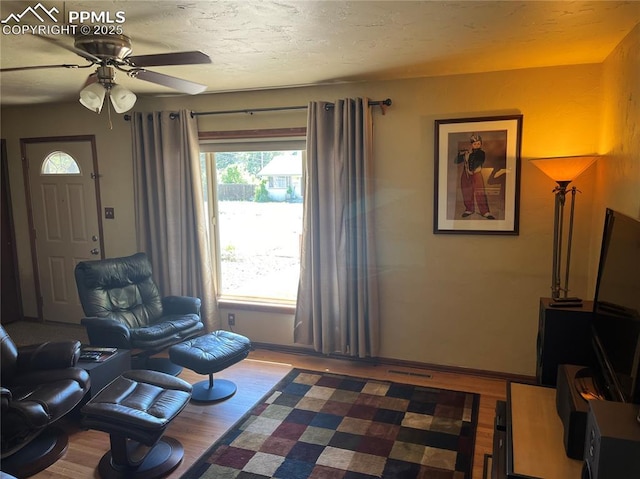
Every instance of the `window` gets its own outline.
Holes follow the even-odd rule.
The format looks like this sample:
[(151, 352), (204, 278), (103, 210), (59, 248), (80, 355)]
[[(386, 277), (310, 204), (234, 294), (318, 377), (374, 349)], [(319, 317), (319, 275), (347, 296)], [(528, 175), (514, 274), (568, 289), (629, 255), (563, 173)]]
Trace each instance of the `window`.
[(73, 157), (66, 153), (61, 151), (54, 151), (48, 155), (43, 162), (41, 170), (41, 174), (46, 175), (80, 175), (80, 170), (79, 166)]
[(217, 281), (218, 293), (221, 299), (259, 301), (288, 304), (296, 301), (299, 276), (303, 205), (302, 174), (305, 141), (297, 138), (253, 141), (209, 142), (201, 144), (201, 161), (205, 191), (214, 256), (217, 260)]
[(274, 176), (269, 178), (269, 186), (273, 188), (282, 189), (287, 188), (288, 184), (288, 177), (284, 176)]

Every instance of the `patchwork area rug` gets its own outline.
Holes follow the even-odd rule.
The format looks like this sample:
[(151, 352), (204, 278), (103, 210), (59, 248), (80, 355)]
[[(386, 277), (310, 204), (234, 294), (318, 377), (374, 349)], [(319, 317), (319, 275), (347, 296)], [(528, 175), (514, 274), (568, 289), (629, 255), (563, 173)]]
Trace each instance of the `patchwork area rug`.
[(195, 464), (182, 477), (186, 479), (204, 478), (217, 479), (260, 479), (269, 478), (292, 479), (365, 479), (379, 478), (398, 479), (420, 478), (439, 479), (470, 479), (478, 414), (479, 395), (385, 381), (294, 369), (269, 394), (229, 431)]

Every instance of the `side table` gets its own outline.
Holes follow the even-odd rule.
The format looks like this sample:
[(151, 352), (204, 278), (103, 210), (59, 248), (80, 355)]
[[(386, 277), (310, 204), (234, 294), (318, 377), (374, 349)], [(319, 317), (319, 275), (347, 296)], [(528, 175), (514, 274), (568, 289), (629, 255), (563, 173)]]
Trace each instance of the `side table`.
[(572, 459), (566, 456), (563, 441), (563, 428), (561, 420), (556, 411), (555, 402), (556, 389), (513, 382), (509, 382), (507, 390), (506, 465), (506, 476), (510, 479), (520, 478), (563, 479), (581, 479), (582, 461)]
[(86, 370), (90, 377), (91, 382), (90, 389), (85, 399), (87, 400), (94, 396), (104, 387), (124, 372), (131, 369), (131, 354), (129, 350), (120, 349), (102, 361), (78, 361), (77, 366)]

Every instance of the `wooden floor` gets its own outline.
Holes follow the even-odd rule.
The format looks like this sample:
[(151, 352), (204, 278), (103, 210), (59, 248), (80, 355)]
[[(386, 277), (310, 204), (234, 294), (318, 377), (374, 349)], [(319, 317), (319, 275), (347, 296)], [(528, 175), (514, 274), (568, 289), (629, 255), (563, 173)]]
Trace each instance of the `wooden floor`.
[[(233, 380), (238, 385), (238, 392), (228, 400), (216, 404), (202, 405), (190, 403), (168, 428), (166, 435), (179, 440), (185, 448), (185, 455), (181, 465), (168, 477), (177, 479), (220, 437), (282, 378), (293, 368), (329, 371), (348, 375), (374, 378), (406, 383), (479, 393), (481, 397), (472, 479), (483, 479), (484, 454), (491, 454), (495, 405), (497, 400), (504, 400), (506, 393), (506, 380), (406, 367), (366, 364), (366, 363), (257, 349), (250, 354), (249, 358), (217, 374), (216, 377)], [(68, 450), (62, 458), (46, 470), (32, 477), (39, 479), (49, 478), (64, 479), (82, 479), (97, 478), (96, 466), (102, 456), (109, 448), (108, 434), (91, 430), (82, 430), (71, 425), (71, 433)], [(185, 369), (180, 377), (191, 383), (202, 381), (204, 377)]]

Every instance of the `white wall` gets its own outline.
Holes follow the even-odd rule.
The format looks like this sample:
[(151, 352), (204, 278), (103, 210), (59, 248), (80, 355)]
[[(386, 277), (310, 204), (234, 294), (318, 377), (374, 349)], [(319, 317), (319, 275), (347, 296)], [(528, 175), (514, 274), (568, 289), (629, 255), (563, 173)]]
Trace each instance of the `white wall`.
[[(553, 201), (553, 182), (526, 161), (531, 158), (608, 152), (599, 136), (606, 95), (602, 85), (613, 82), (604, 65), (584, 65), (443, 77), (175, 98), (141, 98), (135, 108), (140, 111), (185, 108), (206, 111), (306, 104), (309, 100), (331, 100), (348, 96), (365, 96), (377, 100), (389, 97), (394, 101), (384, 116), (375, 109), (376, 233), (380, 269), (381, 353), (383, 357), (520, 374), (534, 375), (539, 296), (548, 296), (550, 283)], [(519, 236), (468, 235), (433, 235), (434, 120), (512, 114), (524, 114), (523, 127)], [(103, 205), (116, 208), (116, 220), (105, 220), (105, 246), (107, 257), (135, 252), (130, 124), (117, 117), (110, 131), (105, 116), (96, 116), (75, 103), (2, 109), (2, 136), (7, 139), (13, 203), (16, 214), (21, 279), (26, 315), (35, 315), (19, 147), (19, 138), (93, 133), (97, 137)], [(591, 296), (593, 279), (589, 266), (591, 237), (600, 234), (601, 225), (593, 226), (591, 220), (597, 169), (593, 166), (574, 183), (583, 192), (578, 198), (572, 274), (573, 294), (587, 298)], [(282, 112), (198, 117), (201, 131), (292, 127), (305, 125), (305, 111)], [(253, 341), (292, 344), (292, 316), (236, 310), (236, 331), (247, 334)], [(619, 85), (611, 101), (619, 101), (633, 88), (637, 98), (637, 76), (634, 85)], [(638, 195), (632, 198), (620, 197), (619, 202), (628, 209), (637, 208)], [(629, 68), (611, 64), (605, 66), (630, 75)], [(597, 178), (603, 190), (613, 190), (607, 179)], [(633, 151), (627, 160), (638, 168), (638, 153)], [(620, 117), (618, 106), (608, 116)], [(639, 47), (636, 33), (631, 46)]]

